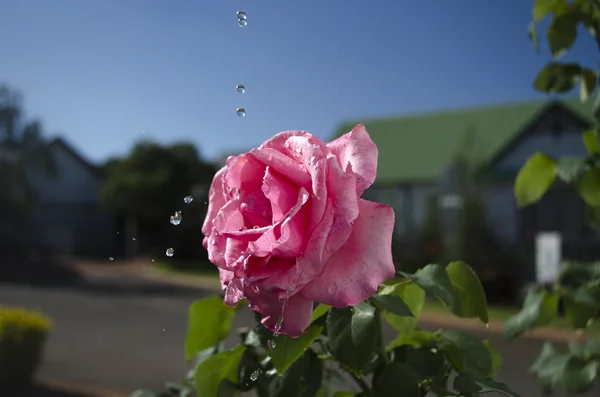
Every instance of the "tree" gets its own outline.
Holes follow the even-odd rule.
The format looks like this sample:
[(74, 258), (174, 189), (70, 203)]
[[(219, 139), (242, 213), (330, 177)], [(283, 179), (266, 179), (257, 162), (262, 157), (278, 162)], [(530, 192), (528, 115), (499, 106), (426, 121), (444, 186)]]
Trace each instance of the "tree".
[(5, 85), (0, 85), (0, 187), (0, 218), (8, 230), (15, 230), (16, 226), (22, 223), (23, 218), (36, 202), (37, 194), (30, 180), (31, 173), (42, 173), (49, 177), (56, 176), (57, 169), (47, 141), (43, 137), (42, 127), (40, 122), (36, 120), (25, 120), (23, 116), (22, 103), (22, 95), (18, 92)]
[[(106, 173), (106, 179), (101, 191), (102, 199), (106, 206), (126, 219), (129, 230), (128, 240), (133, 241), (133, 237), (145, 244), (156, 248), (160, 245), (169, 244), (168, 237), (169, 217), (176, 211), (182, 210), (184, 203), (184, 197), (190, 195), (196, 186), (204, 186), (208, 187), (216, 170), (214, 166), (203, 161), (194, 145), (186, 143), (164, 146), (148, 141), (141, 141), (136, 144), (128, 156), (120, 159), (114, 158), (105, 163), (103, 168)], [(179, 228), (178, 240), (194, 238), (196, 246), (201, 246), (201, 237), (196, 229), (188, 229), (194, 225), (198, 229), (206, 209), (202, 204), (206, 201), (207, 187), (202, 197), (194, 197), (197, 204), (186, 206), (184, 220)]]
[[(589, 101), (598, 86), (598, 72), (589, 67), (572, 62), (567, 63), (558, 61), (577, 40), (580, 25), (592, 36), (600, 50), (600, 0), (535, 0), (533, 8), (533, 21), (530, 27), (530, 35), (538, 49), (537, 23), (544, 19), (550, 19), (547, 35), (548, 44), (554, 59), (541, 69), (533, 83), (536, 89), (549, 94), (560, 94), (569, 92), (579, 84), (579, 94), (582, 102)], [(590, 263), (565, 263), (554, 285), (548, 289), (540, 287), (529, 292), (519, 313), (506, 321), (505, 326), (509, 338), (515, 338), (527, 330), (549, 324), (557, 317), (559, 305), (563, 306), (566, 318), (575, 329), (584, 330), (596, 319), (600, 310), (600, 262)], [(582, 139), (589, 153), (584, 157), (555, 159), (541, 152), (536, 153), (529, 158), (518, 174), (515, 183), (515, 197), (519, 205), (523, 207), (539, 201), (557, 178), (573, 186), (587, 205), (592, 226), (597, 226), (600, 212), (600, 129), (600, 95), (596, 96), (591, 115), (595, 125), (583, 134)], [(585, 343), (570, 342), (568, 351), (561, 351), (547, 341), (532, 368), (537, 374), (545, 394), (551, 394), (559, 385), (570, 395), (582, 394), (591, 389), (597, 378), (600, 367), (600, 334), (595, 334)]]

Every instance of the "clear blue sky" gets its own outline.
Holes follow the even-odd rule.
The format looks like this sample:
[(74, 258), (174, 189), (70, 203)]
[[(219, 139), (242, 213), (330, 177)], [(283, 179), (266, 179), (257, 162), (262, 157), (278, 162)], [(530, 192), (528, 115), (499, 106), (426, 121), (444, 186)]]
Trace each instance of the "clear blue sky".
[[(531, 82), (539, 68), (550, 58), (544, 44), (540, 55), (535, 53), (525, 31), (530, 18), (530, 1), (432, 0), (125, 0), (20, 0), (16, 1), (0, 0), (0, 80), (24, 91), (26, 112), (42, 120), (49, 135), (63, 134), (84, 156), (96, 162), (126, 152), (138, 138), (152, 138), (163, 142), (192, 141), (198, 144), (202, 154), (211, 159), (227, 151), (235, 152), (253, 147), (280, 130), (305, 129), (327, 140), (341, 121), (522, 100), (543, 97), (532, 90)], [(567, 55), (596, 67), (597, 49), (587, 36)], [(247, 14), (248, 27), (237, 27), (236, 12), (242, 8)], [(236, 117), (235, 108), (243, 105), (248, 112), (245, 118)], [(246, 85), (246, 95), (235, 93), (236, 84)]]

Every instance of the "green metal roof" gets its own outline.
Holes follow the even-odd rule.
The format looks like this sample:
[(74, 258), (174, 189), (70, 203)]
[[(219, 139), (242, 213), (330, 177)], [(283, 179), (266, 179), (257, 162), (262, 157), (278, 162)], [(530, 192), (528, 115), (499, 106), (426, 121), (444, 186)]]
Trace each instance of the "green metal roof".
[(474, 144), (481, 162), (487, 163), (513, 140), (551, 104), (558, 103), (586, 120), (590, 120), (592, 100), (583, 105), (575, 98), (557, 101), (539, 101), (464, 109), (392, 118), (350, 122), (343, 123), (336, 132), (335, 137), (340, 136), (362, 122), (379, 148), (378, 174), (376, 184), (419, 182), (427, 182), (439, 177), (445, 167), (464, 141), (466, 133), (470, 129), (474, 134)]

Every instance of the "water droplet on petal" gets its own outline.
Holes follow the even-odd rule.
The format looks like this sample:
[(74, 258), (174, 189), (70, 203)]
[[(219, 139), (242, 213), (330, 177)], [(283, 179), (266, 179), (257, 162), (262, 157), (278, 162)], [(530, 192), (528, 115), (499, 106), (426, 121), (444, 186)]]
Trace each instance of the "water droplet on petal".
[(257, 225), (253, 226), (253, 229), (258, 229), (259, 227), (260, 226)]
[(184, 203), (187, 204), (189, 204), (193, 202), (193, 197), (191, 196), (186, 196), (184, 199)]
[(244, 117), (246, 116), (246, 112), (244, 108), (238, 108), (237, 107), (236, 112), (239, 117)]
[(245, 93), (245, 86), (243, 85), (236, 85), (236, 90), (237, 92), (242, 94)]
[(267, 341), (267, 347), (272, 350), (276, 347), (276, 342), (273, 340), (271, 339)]
[(232, 200), (237, 200), (240, 198), (241, 192), (239, 188), (231, 188), (229, 192), (229, 195)]
[(176, 211), (175, 214), (170, 217), (170, 223), (176, 226), (180, 224), (182, 220), (182, 212), (180, 211)]
[(168, 257), (172, 257), (174, 254), (174, 250), (173, 248), (169, 248), (166, 250), (166, 254)]
[(256, 381), (259, 378), (260, 374), (259, 370), (255, 370), (251, 375), (250, 378), (252, 381)]

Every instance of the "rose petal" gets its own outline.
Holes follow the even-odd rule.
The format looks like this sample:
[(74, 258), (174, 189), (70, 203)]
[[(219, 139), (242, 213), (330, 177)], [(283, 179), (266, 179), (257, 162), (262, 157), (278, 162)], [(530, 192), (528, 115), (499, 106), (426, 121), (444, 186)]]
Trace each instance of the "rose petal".
[(266, 166), (247, 154), (237, 156), (229, 157), (227, 161), (226, 170), (227, 170), (224, 176), (224, 180), (227, 187), (231, 189), (238, 189), (242, 192), (248, 193), (256, 191), (260, 191), (263, 175), (264, 177)]
[(394, 222), (394, 213), (392, 207), (360, 199), (359, 204), (360, 215), (355, 222), (351, 236), (341, 248), (329, 258), (323, 267), (323, 272), (317, 277), (304, 286), (300, 293), (308, 299), (336, 307), (344, 307), (358, 304), (375, 293), (380, 283), (394, 276), (395, 270), (391, 253), (391, 245)]
[[(313, 306), (313, 302), (298, 294), (289, 297), (286, 310), (283, 316), (282, 328), (278, 332), (293, 337), (297, 337), (303, 333), (309, 325), (312, 314)], [(282, 314), (283, 303), (283, 299), (278, 299), (277, 294), (272, 294), (260, 295), (253, 293), (247, 293), (247, 299), (251, 309), (262, 314), (263, 318), (262, 323), (265, 327), (273, 331)]]
[(307, 171), (298, 163), (291, 158), (280, 152), (274, 149), (268, 148), (264, 148), (260, 149), (252, 149), (249, 153), (259, 161), (272, 168), (280, 174), (284, 176), (297, 185), (307, 188), (311, 186), (311, 178)]
[(377, 147), (370, 138), (368, 133), (363, 124), (358, 124), (352, 131), (329, 143), (328, 146), (338, 159), (342, 168), (347, 172), (352, 172), (356, 178), (356, 191), (359, 196), (375, 181), (377, 168), (378, 151)]
[(284, 176), (279, 175), (269, 167), (267, 167), (262, 186), (262, 191), (266, 197), (270, 202), (272, 215), (272, 222), (274, 223), (278, 222), (297, 204), (299, 187), (292, 184), (285, 180)]
[(227, 201), (223, 189), (223, 178), (226, 171), (226, 167), (222, 167), (214, 176), (209, 192), (209, 202), (206, 217), (202, 227), (202, 231), (205, 236), (208, 236), (211, 232), (213, 225), (213, 220)]

